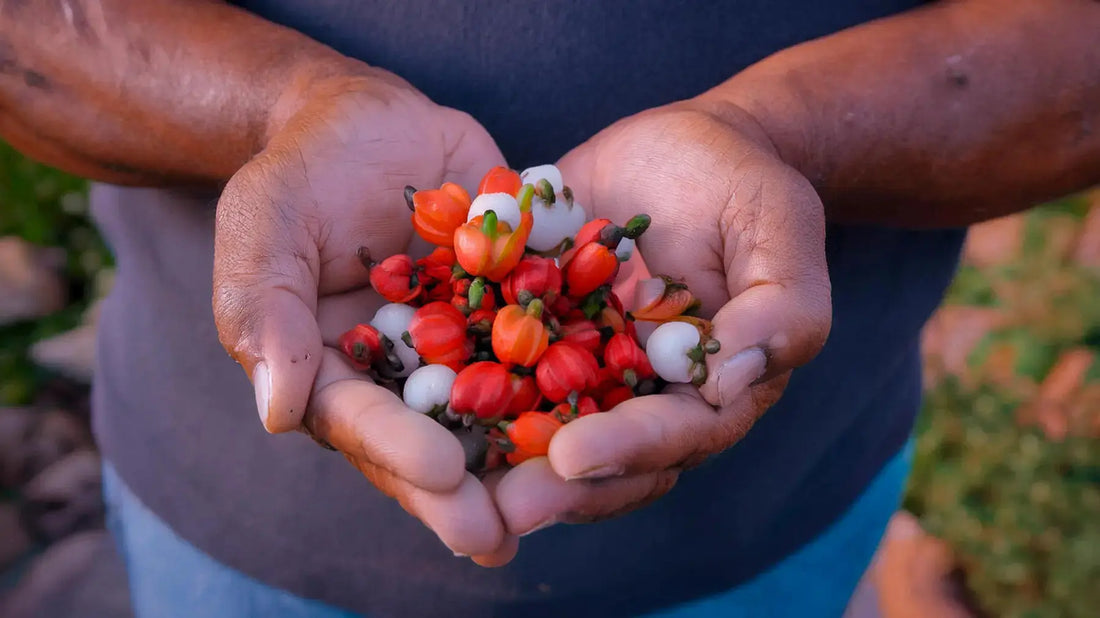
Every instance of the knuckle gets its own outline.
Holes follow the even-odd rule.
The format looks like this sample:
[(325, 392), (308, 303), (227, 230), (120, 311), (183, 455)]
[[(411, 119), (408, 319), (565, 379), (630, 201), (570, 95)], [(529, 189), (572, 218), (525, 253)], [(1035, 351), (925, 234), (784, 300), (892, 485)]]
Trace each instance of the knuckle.
[(831, 332), (832, 320), (832, 305), (830, 288), (827, 278), (822, 282), (806, 285), (800, 298), (796, 304), (799, 308), (795, 326), (800, 336), (801, 345), (797, 346), (792, 362), (796, 366), (801, 366), (812, 360), (823, 348)]

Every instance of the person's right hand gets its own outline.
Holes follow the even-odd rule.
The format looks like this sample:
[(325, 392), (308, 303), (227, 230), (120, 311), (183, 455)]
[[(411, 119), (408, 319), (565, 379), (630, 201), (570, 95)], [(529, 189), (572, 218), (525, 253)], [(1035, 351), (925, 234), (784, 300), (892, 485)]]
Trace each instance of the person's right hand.
[(252, 379), (261, 422), (272, 434), (300, 429), (336, 448), (378, 488), (431, 528), (448, 548), (486, 565), (504, 563), (515, 553), (515, 538), (507, 536), (488, 490), (465, 469), (465, 456), (457, 439), (431, 418), (408, 409), (396, 395), (352, 369), (335, 346), (341, 332), (369, 320), (382, 301), (367, 288), (368, 272), (356, 257), (361, 246), (378, 258), (407, 251), (413, 234), (403, 192), (407, 185), (430, 189), (450, 180), (471, 189), (486, 170), (503, 162), (502, 154), (486, 131), (467, 114), (437, 105), (399, 79), (383, 73), (368, 77), (329, 78), (285, 97), (275, 106), (265, 148), (239, 170), (228, 183), (217, 206), (213, 309), (221, 343)]

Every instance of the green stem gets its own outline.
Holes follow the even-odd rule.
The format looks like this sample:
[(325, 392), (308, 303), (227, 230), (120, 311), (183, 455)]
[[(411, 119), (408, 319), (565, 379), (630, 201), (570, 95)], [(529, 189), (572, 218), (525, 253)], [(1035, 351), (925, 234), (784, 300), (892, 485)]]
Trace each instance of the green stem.
[(529, 184), (525, 184), (517, 194), (517, 199), (520, 212), (526, 212), (530, 211), (535, 191), (534, 185)]
[(544, 308), (543, 302), (539, 299), (535, 298), (527, 305), (526, 314), (537, 319), (541, 319)]
[(626, 385), (632, 389), (636, 387), (638, 383), (637, 374), (633, 369), (626, 369), (623, 373), (623, 380)]
[(651, 222), (651, 217), (644, 214), (639, 214), (629, 220), (624, 229), (624, 237), (632, 239), (636, 239), (642, 235), (648, 228)]
[(497, 236), (498, 220), (496, 213), (492, 210), (488, 210), (483, 214), (482, 232), (492, 240), (496, 240)]
[(473, 280), (467, 292), (468, 304), (471, 310), (476, 310), (480, 308), (485, 292), (485, 282), (484, 278), (479, 276)]
[(545, 179), (540, 179), (536, 184), (534, 188), (534, 194), (544, 201), (548, 204), (553, 204), (555, 201), (555, 194), (551, 183)]

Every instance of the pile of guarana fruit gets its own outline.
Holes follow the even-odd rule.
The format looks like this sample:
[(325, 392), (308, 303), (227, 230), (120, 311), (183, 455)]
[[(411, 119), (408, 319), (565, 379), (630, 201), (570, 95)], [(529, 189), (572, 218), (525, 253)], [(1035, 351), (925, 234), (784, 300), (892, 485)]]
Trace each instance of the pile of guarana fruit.
[(340, 336), (340, 347), (354, 366), (378, 381), (395, 385), (406, 405), (450, 428), (466, 450), (468, 470), (482, 472), (545, 455), (556, 430), (585, 415), (611, 413), (623, 401), (657, 392), (667, 383), (702, 383), (706, 378), (705, 355), (718, 352), (718, 341), (710, 337), (711, 323), (694, 315), (699, 303), (686, 286), (664, 275), (637, 281), (629, 312), (611, 287), (623, 262), (630, 259), (637, 239), (649, 228), (650, 218), (642, 213), (624, 222), (588, 218), (555, 166), (543, 165), (519, 172), (502, 166), (487, 171), (474, 195), (452, 182), (433, 189), (405, 189), (415, 232), (434, 248), (420, 260), (401, 253), (376, 262), (361, 252), (373, 288), (388, 301), (368, 324), (358, 324)]

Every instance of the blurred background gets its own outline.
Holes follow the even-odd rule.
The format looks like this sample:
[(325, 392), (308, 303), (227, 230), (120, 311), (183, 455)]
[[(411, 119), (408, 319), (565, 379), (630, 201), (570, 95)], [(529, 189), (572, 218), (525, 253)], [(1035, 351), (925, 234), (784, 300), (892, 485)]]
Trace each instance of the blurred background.
[[(926, 399), (919, 423), (915, 467), (904, 504), (850, 610), (851, 616), (922, 617), (1095, 617), (1100, 611), (1100, 195), (1099, 189), (981, 225), (971, 231), (960, 270), (945, 302), (925, 331)], [(94, 370), (95, 303), (110, 287), (113, 260), (86, 218), (85, 182), (26, 160), (0, 142), (0, 616), (123, 618), (129, 614), (123, 571), (105, 533), (98, 460), (88, 426), (88, 382)]]

